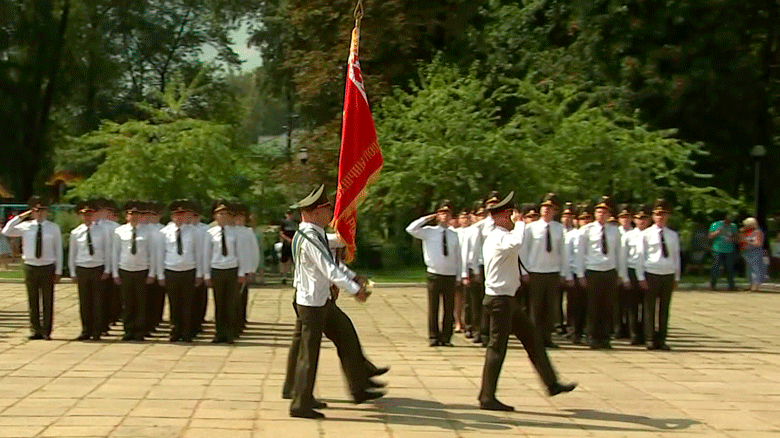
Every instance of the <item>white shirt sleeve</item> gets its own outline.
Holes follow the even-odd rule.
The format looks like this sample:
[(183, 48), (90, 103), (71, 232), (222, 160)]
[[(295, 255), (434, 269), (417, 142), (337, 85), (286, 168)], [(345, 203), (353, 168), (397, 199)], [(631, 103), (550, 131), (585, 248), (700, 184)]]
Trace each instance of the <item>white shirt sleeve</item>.
[(425, 224), (431, 220), (428, 216), (424, 216), (419, 218), (408, 225), (406, 229), (407, 233), (418, 239), (422, 240), (426, 238), (427, 234), (425, 229), (423, 228)]
[(53, 243), (54, 245), (55, 263), (55, 275), (61, 276), (63, 268), (63, 254), (62, 239), (61, 230), (59, 226), (53, 223), (52, 222), (53, 228), (54, 239)]
[(76, 277), (75, 262), (77, 250), (77, 239), (75, 233), (71, 232), (69, 239), (69, 246), (68, 265), (70, 277)]

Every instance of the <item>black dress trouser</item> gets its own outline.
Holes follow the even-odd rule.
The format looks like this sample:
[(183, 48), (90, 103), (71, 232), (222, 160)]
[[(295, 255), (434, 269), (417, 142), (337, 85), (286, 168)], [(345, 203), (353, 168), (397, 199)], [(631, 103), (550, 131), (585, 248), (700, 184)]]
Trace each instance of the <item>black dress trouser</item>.
[(76, 266), (76, 272), (80, 314), (82, 326), (82, 335), (99, 336), (104, 329), (105, 323), (104, 309), (105, 295), (105, 282), (102, 278), (105, 266), (101, 266), (89, 268)]
[[(376, 366), (365, 357), (354, 325), (349, 317), (331, 299), (324, 305), (327, 309), (323, 330), (323, 334), (334, 343), (349, 390), (353, 397), (368, 389), (370, 376), (376, 371)], [(287, 370), (282, 392), (284, 397), (290, 397), (293, 391), (296, 374), (297, 363), (301, 344), (301, 323), (300, 318), (296, 318), (296, 323), (290, 348), (288, 353)], [(293, 302), (293, 306), (298, 316), (297, 305)]]
[(192, 339), (195, 335), (193, 315), (194, 294), (196, 275), (195, 269), (184, 271), (175, 271), (165, 269), (165, 289), (168, 296), (171, 327), (171, 337), (182, 337), (186, 339)]
[[(428, 324), (429, 340), (446, 343), (450, 342), (453, 331), (454, 309), (454, 300), (456, 276), (441, 275), (432, 273), (428, 273), (427, 279), (428, 301)], [(441, 326), (440, 328), (438, 320), (440, 299), (443, 305), (443, 313)]]
[(119, 274), (123, 308), (124, 328), (126, 335), (135, 336), (144, 336), (146, 333), (146, 314), (148, 293), (146, 281), (148, 276), (148, 270), (136, 271), (127, 271), (119, 269)]
[(292, 393), (291, 411), (309, 411), (313, 409), (314, 401), (313, 392), (319, 360), (322, 336), (328, 309), (326, 306), (316, 307), (297, 305), (298, 319), (301, 325), (300, 336), (300, 348), (297, 356), (295, 378)]
[(651, 342), (656, 346), (665, 345), (668, 329), (668, 324), (670, 305), (672, 293), (674, 288), (675, 278), (674, 274), (659, 275), (646, 273), (647, 289), (644, 296), (644, 324), (646, 341), (649, 345)]
[[(34, 334), (48, 336), (52, 333), (53, 319), (53, 309), (55, 265), (36, 266), (24, 264), (25, 278), (25, 283), (27, 291), (29, 308), (31, 329)], [(43, 310), (43, 319), (41, 322), (41, 303)]]
[(557, 382), (557, 377), (547, 355), (542, 336), (534, 326), (526, 314), (520, 309), (515, 297), (511, 296), (494, 296), (486, 295), (482, 306), (490, 313), (490, 337), (486, 351), (481, 390), (478, 399), (482, 404), (494, 400), (499, 376), (505, 357), (510, 333), (514, 334), (523, 345), (528, 356), (545, 386), (549, 388)]
[(236, 337), (236, 318), (237, 316), (236, 307), (239, 286), (238, 279), (238, 268), (226, 269), (211, 269), (211, 277), (215, 306), (215, 338), (220, 340), (231, 341)]
[(600, 271), (586, 270), (585, 275), (586, 281), (588, 317), (588, 332), (591, 343), (608, 343), (610, 339), (613, 311), (613, 307), (616, 300), (617, 288), (617, 271), (613, 269), (605, 271)]

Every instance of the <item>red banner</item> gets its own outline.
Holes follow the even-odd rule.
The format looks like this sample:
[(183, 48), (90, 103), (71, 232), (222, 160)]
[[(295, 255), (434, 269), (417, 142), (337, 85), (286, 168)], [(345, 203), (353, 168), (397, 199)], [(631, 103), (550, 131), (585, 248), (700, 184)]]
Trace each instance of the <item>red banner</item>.
[(378, 145), (376, 132), (366, 95), (358, 59), (359, 39), (359, 27), (353, 28), (345, 91), (339, 165), (338, 184), (332, 225), (346, 246), (346, 261), (352, 261), (355, 253), (356, 209), (366, 194), (366, 187), (377, 178), (383, 163), (380, 149)]

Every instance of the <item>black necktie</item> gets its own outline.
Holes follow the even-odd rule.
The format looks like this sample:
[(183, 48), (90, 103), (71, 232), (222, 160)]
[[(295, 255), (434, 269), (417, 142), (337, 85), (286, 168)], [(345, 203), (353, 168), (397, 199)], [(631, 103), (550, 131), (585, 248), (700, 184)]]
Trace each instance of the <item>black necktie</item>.
[(132, 235), (131, 250), (131, 254), (135, 255), (137, 252), (137, 245), (136, 240), (137, 238), (136, 229), (134, 226), (132, 229)]
[(664, 258), (668, 258), (669, 254), (664, 235), (663, 230), (663, 228), (661, 228), (659, 234), (660, 234), (660, 238), (662, 254)]
[(181, 229), (177, 227), (176, 234), (177, 252), (180, 256), (181, 255), (183, 254), (183, 247), (181, 237)]
[(223, 256), (227, 256), (228, 254), (226, 239), (226, 230), (224, 226), (223, 226), (221, 230), (221, 243), (222, 249), (221, 251)]
[(552, 252), (552, 243), (550, 230), (550, 226), (549, 223), (546, 227), (546, 250), (548, 253)]
[(443, 234), (443, 254), (446, 258), (448, 256), (448, 252), (447, 239), (446, 234), (447, 236), (447, 231), (448, 230), (444, 229)]
[(328, 254), (329, 254), (331, 259), (335, 261), (329, 245), (326, 239), (320, 233), (316, 232), (315, 233), (319, 240), (323, 245), (326, 249)]
[(90, 227), (88, 226), (86, 231), (87, 237), (87, 244), (90, 256), (94, 255), (94, 248), (92, 238), (91, 239)]
[(42, 242), (43, 238), (42, 229), (42, 225), (43, 224), (39, 223), (37, 228), (36, 237), (36, 247), (35, 252), (36, 258), (41, 258), (43, 254)]
[(606, 231), (606, 226), (602, 226), (602, 234), (601, 238), (602, 248), (602, 252), (605, 256), (608, 252), (607, 240)]

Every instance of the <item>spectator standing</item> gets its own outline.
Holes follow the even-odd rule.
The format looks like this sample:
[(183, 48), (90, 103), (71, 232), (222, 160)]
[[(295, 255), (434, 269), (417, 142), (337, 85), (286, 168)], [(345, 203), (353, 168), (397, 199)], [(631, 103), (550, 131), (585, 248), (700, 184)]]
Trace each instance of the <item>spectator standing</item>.
[(750, 291), (757, 291), (762, 283), (766, 281), (766, 267), (764, 263), (764, 234), (760, 228), (757, 219), (750, 217), (743, 221), (742, 237), (742, 254), (745, 260), (747, 270), (746, 276), (750, 283)]
[(732, 291), (736, 290), (734, 282), (734, 266), (736, 255), (735, 241), (738, 234), (737, 226), (732, 222), (730, 217), (727, 214), (722, 220), (713, 222), (710, 227), (708, 236), (712, 241), (713, 262), (712, 264), (710, 285), (712, 290), (716, 290), (717, 280), (720, 274), (721, 265), (725, 265), (727, 275), (729, 290)]

